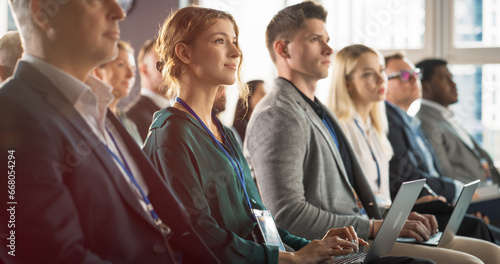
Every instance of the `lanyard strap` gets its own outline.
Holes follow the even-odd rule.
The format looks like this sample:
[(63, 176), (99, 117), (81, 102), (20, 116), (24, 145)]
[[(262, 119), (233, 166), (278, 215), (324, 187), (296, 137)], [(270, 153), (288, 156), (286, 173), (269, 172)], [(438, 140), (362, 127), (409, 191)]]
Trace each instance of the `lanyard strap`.
[(353, 120), (360, 131), (370, 151), (372, 157), (376, 165), (377, 171), (377, 185), (380, 190), (381, 181), (381, 178), (379, 165), (374, 153), (370, 144), (364, 132), (360, 126), (356, 119)]
[(229, 147), (234, 157), (234, 158), (230, 155), (228, 153), (218, 140), (217, 140), (213, 134), (199, 117), (192, 109), (188, 104), (178, 97), (174, 100), (179, 103), (186, 109), (191, 113), (191, 115), (195, 117), (205, 130), (211, 137), (217, 145), (223, 152), (232, 164), (233, 168), (238, 176), (240, 183), (245, 195), (246, 201), (249, 207), (252, 217), (255, 220), (252, 210), (252, 208), (248, 194), (246, 190), (246, 186), (245, 182), (244, 173), (240, 164), (237, 159), (235, 154), (224, 133), (220, 124), (217, 120), (214, 114), (212, 112), (212, 116), (216, 123), (223, 136), (225, 142)]
[(329, 131), (338, 149), (340, 150), (339, 148), (337, 136), (332, 124), (331, 125), (331, 121), (324, 113), (322, 120), (326, 127)]
[(138, 183), (133, 175), (127, 162), (117, 144), (113, 136), (110, 131), (106, 127), (106, 130), (118, 152), (121, 158), (121, 160), (105, 143), (104, 146), (112, 156), (119, 164), (125, 172), (130, 180), (134, 185), (140, 193), (142, 197), (146, 204), (147, 208), (153, 219), (155, 224), (159, 227), (161, 231), (166, 233), (166, 234), (170, 233), (170, 228), (163, 223), (154, 209), (150, 201)]

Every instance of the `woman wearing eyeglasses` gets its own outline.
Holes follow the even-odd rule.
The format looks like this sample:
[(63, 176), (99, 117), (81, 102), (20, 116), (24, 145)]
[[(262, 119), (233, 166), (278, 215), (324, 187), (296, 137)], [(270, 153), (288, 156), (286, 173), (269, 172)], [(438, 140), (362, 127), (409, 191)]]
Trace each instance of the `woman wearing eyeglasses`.
[[(378, 205), (391, 206), (391, 201), (389, 175), (389, 162), (393, 155), (392, 148), (387, 138), (387, 121), (385, 117), (384, 99), (386, 95), (388, 78), (384, 70), (384, 61), (380, 53), (364, 45), (352, 45), (344, 48), (337, 53), (333, 67), (332, 82), (332, 87), (330, 91), (329, 106), (337, 116), (349, 141), (352, 145), (364, 173), (377, 199)], [(487, 264), (492, 255), (499, 254), (500, 248), (493, 244), (480, 240), (456, 236), (454, 240), (443, 247), (456, 251), (445, 250), (438, 253), (432, 248), (409, 247), (401, 248), (400, 242), (396, 244), (395, 248), (399, 253), (416, 256), (423, 254), (430, 259), (439, 260), (439, 255), (452, 254), (444, 258), (454, 258), (457, 251), (466, 252), (479, 258)], [(419, 96), (420, 90), (418, 86), (412, 87), (418, 77), (418, 71), (405, 70), (391, 74), (391, 78), (400, 78), (409, 84), (408, 89), (404, 89), (398, 98), (414, 96)], [(431, 215), (424, 215), (412, 212), (408, 219), (423, 221), (431, 234), (437, 233), (437, 223), (435, 217)], [(425, 196), (420, 198), (416, 203), (438, 199), (444, 199), (443, 197)], [(401, 236), (409, 236), (409, 229), (403, 228)], [(483, 248), (490, 248), (490, 253), (483, 251)], [(375, 228), (379, 225), (375, 222)], [(422, 236), (422, 240), (428, 240)]]

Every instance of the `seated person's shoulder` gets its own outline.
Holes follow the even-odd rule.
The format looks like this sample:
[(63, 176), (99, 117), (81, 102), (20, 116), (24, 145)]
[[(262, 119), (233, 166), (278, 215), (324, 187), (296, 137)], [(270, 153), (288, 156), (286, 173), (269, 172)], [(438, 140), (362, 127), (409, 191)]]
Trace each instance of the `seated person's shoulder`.
[(191, 117), (187, 113), (173, 107), (169, 107), (156, 112), (153, 118), (153, 122), (150, 129), (154, 137), (155, 144), (158, 146), (162, 146), (168, 144), (185, 141), (189, 138), (193, 136), (193, 132), (194, 133), (202, 132), (195, 128), (196, 125), (192, 122)]

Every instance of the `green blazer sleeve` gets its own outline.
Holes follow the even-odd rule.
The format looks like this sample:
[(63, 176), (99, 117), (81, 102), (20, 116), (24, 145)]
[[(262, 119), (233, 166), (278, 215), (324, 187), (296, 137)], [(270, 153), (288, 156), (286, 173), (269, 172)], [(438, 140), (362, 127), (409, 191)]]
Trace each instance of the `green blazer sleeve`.
[[(151, 159), (153, 163), (163, 177), (168, 178), (170, 182), (187, 209), (194, 225), (201, 237), (222, 263), (277, 263), (279, 252), (277, 247), (259, 244), (245, 238), (250, 236), (255, 224), (250, 215), (250, 211), (244, 199), (237, 176), (229, 161), (225, 162), (226, 156), (211, 142), (211, 138), (186, 115), (174, 116), (163, 110), (152, 125), (151, 132), (145, 143), (144, 150)], [(252, 204), (258, 204), (260, 199), (256, 190), (251, 189), (249, 193), (252, 198)], [(247, 184), (254, 182), (248, 176)]]

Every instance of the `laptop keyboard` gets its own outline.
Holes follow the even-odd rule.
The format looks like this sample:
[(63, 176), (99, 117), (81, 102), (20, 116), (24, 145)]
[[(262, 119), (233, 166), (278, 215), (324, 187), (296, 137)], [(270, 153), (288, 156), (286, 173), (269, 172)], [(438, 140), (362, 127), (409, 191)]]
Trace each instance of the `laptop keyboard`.
[(430, 244), (438, 244), (441, 238), (442, 233), (440, 232), (437, 233), (433, 235), (431, 235), (430, 239), (426, 241), (425, 242), (425, 243)]
[(334, 257), (333, 262), (329, 262), (327, 263), (342, 264), (361, 263), (363, 262), (366, 256), (366, 253), (354, 253), (352, 254), (345, 255), (341, 256), (338, 256)]
[(438, 232), (438, 233), (431, 235), (431, 236), (428, 241), (418, 242), (415, 238), (405, 237), (401, 237), (397, 239), (397, 242), (411, 243), (418, 244), (434, 245), (438, 245), (443, 233), (442, 232)]

